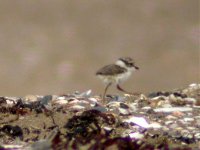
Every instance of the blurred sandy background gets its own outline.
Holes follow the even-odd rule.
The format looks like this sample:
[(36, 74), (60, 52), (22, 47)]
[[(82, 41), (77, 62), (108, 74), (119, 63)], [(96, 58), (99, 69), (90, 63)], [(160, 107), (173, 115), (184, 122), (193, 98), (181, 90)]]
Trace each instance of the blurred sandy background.
[[(147, 92), (159, 90), (168, 90), (185, 86), (191, 83), (200, 81), (200, 70), (199, 17), (199, 7), (198, 0), (154, 0), (150, 1), (130, 0), (125, 1), (113, 0), (78, 0), (74, 1), (60, 0), (56, 1), (50, 0), (31, 0), (33, 1), (21, 0), (16, 1), (10, 0), (0, 1), (0, 95), (13, 96), (23, 96), (27, 94), (63, 94), (77, 90), (82, 91), (92, 89), (94, 94), (101, 94), (104, 88), (103, 84), (95, 75), (96, 70), (109, 63), (113, 63), (118, 57), (125, 56), (130, 56), (134, 58), (137, 64), (141, 69), (133, 75), (131, 79), (121, 86), (130, 91), (134, 91)], [(111, 88), (109, 92), (115, 94), (120, 93), (115, 88)]]

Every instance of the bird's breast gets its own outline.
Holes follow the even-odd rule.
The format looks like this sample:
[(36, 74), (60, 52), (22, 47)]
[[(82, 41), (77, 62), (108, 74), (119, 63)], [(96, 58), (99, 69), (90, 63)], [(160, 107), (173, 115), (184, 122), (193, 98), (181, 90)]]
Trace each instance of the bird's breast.
[(117, 84), (121, 83), (125, 81), (131, 76), (132, 72), (129, 72), (128, 70), (128, 72), (120, 74), (114, 75), (97, 75), (105, 84), (114, 83), (112, 84)]

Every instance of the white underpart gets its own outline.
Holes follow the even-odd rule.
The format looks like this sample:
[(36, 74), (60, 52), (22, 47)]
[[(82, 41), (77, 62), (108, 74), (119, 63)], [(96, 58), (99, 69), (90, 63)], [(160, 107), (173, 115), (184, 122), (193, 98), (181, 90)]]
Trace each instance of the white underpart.
[(135, 67), (127, 67), (125, 63), (123, 61), (119, 60), (117, 60), (115, 64), (120, 66), (121, 67), (125, 68), (132, 73), (132, 72), (136, 70)]
[(116, 75), (105, 75), (107, 76), (102, 75), (98, 75), (99, 78), (106, 84), (112, 83), (114, 84), (118, 84), (123, 82), (127, 80), (131, 75), (134, 70), (135, 72), (135, 68), (133, 67), (127, 67), (123, 61), (119, 60), (115, 62), (115, 64), (127, 69), (127, 72)]

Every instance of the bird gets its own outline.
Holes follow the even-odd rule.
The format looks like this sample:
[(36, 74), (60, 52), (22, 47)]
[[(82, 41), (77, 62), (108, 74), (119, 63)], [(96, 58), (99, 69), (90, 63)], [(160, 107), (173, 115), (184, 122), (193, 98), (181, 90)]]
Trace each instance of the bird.
[(135, 65), (135, 64), (134, 60), (130, 57), (121, 57), (114, 63), (116, 64), (110, 64), (105, 66), (101, 68), (96, 72), (96, 76), (102, 80), (106, 85), (103, 95), (103, 99), (105, 100), (106, 93), (108, 89), (112, 84), (116, 85), (117, 89), (121, 91), (127, 93), (131, 93), (129, 92), (128, 92), (122, 88), (121, 88), (119, 84), (124, 82), (125, 81), (131, 76), (133, 71), (139, 70), (139, 67)]

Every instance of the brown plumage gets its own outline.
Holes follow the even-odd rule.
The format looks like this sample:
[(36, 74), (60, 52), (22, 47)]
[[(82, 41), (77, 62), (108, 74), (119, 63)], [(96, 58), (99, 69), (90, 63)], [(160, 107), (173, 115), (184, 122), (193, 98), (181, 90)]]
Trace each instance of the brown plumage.
[(105, 66), (103, 68), (99, 69), (96, 73), (96, 75), (106, 75), (104, 76), (108, 75), (112, 75), (119, 74), (123, 73), (127, 71), (127, 69), (120, 66), (118, 65), (113, 64)]

